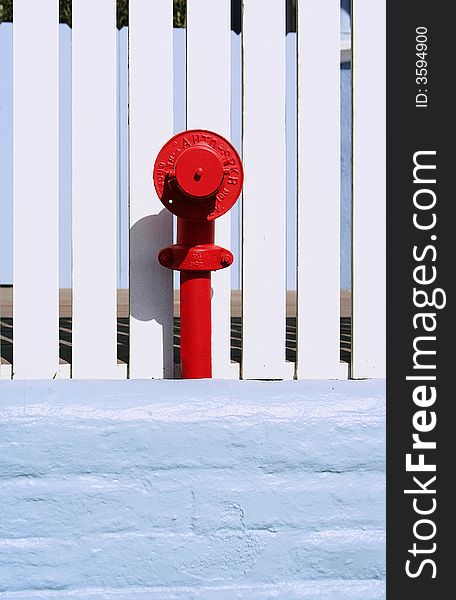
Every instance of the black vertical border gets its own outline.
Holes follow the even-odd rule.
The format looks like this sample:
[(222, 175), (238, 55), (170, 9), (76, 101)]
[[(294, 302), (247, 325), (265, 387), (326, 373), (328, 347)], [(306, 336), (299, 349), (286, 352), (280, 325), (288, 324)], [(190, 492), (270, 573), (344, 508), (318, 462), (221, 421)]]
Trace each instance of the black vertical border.
[[(450, 574), (453, 567), (452, 537), (456, 530), (451, 510), (455, 505), (456, 486), (452, 485), (456, 454), (456, 433), (452, 407), (456, 401), (454, 389), (450, 382), (452, 371), (456, 374), (453, 345), (456, 332), (453, 309), (453, 298), (450, 288), (455, 272), (455, 198), (456, 153), (453, 147), (456, 131), (454, 114), (456, 109), (454, 72), (456, 30), (452, 2), (421, 0), (387, 0), (387, 281), (387, 598), (391, 600), (438, 600), (455, 596)], [(412, 451), (413, 416), (420, 408), (413, 403), (412, 393), (418, 381), (406, 381), (406, 375), (435, 375), (438, 380), (427, 384), (436, 386), (437, 400), (427, 411), (435, 411), (437, 418), (436, 429), (420, 437), (437, 442), (437, 449), (424, 452), (426, 462), (437, 464), (436, 473), (421, 473), (423, 483), (436, 474), (435, 495), (416, 495), (422, 508), (431, 507), (431, 497), (437, 500), (436, 512), (429, 516), (438, 528), (435, 537), (427, 541), (416, 540), (413, 533), (414, 523), (425, 516), (417, 515), (413, 508), (413, 496), (404, 494), (404, 489), (413, 488), (413, 473), (406, 473), (405, 456)], [(435, 230), (419, 231), (413, 226), (413, 195), (417, 188), (413, 181), (413, 156), (416, 151), (435, 150), (435, 171), (437, 183), (432, 188), (437, 194)], [(430, 292), (435, 286), (446, 291), (447, 307), (418, 309), (413, 305), (413, 269), (420, 264), (413, 259), (413, 246), (422, 250), (428, 244), (434, 245), (438, 254), (434, 263), (430, 258), (433, 252), (429, 251), (424, 261), (429, 269), (433, 265), (438, 269), (435, 284), (427, 286)], [(424, 333), (413, 328), (413, 314), (426, 311), (434, 312), (438, 323), (435, 332), (427, 334), (436, 336), (436, 343), (429, 342), (428, 349), (436, 349), (436, 355), (427, 357), (427, 363), (436, 365), (436, 370), (413, 370), (413, 339)], [(418, 85), (416, 81), (416, 27), (426, 27), (428, 31), (427, 85)], [(424, 565), (421, 574), (413, 579), (405, 571), (406, 560), (412, 559), (411, 569), (417, 573), (421, 561), (427, 558), (434, 560), (436, 565), (436, 577), (432, 579), (433, 569), (430, 564)], [(420, 88), (428, 90), (428, 108), (415, 108), (415, 98)], [(436, 552), (414, 556), (409, 552), (415, 541), (420, 548), (430, 550), (436, 542)], [(431, 532), (431, 527), (421, 526), (420, 533)], [(436, 240), (429, 239), (434, 233)]]

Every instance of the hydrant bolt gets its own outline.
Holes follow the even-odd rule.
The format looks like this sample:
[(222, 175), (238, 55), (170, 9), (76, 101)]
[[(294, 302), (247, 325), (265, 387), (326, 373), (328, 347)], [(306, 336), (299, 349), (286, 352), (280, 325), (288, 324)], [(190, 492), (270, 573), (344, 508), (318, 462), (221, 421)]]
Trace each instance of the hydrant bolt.
[(221, 263), (223, 267), (227, 267), (231, 265), (233, 261), (233, 259), (232, 255), (228, 255), (228, 253), (223, 253), (221, 259)]

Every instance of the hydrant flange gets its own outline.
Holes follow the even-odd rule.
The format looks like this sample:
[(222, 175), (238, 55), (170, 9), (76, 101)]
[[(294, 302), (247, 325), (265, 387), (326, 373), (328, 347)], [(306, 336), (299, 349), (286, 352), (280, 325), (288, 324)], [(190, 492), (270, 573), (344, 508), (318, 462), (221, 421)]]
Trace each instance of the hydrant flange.
[(202, 244), (190, 247), (179, 244), (175, 244), (162, 249), (159, 253), (158, 260), (164, 267), (175, 270), (182, 271), (216, 271), (230, 266), (234, 260), (233, 254), (228, 250), (214, 244)]

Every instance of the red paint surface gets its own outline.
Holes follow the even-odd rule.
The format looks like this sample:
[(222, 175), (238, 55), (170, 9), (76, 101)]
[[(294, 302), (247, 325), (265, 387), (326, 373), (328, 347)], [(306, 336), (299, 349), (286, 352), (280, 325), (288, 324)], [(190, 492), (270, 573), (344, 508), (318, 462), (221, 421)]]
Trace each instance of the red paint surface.
[[(211, 271), (181, 271), (180, 278), (180, 345), (182, 378), (212, 378), (211, 323)], [(196, 242), (203, 244), (212, 244), (214, 240), (214, 222), (197, 223), (178, 218), (177, 244), (193, 247)]]

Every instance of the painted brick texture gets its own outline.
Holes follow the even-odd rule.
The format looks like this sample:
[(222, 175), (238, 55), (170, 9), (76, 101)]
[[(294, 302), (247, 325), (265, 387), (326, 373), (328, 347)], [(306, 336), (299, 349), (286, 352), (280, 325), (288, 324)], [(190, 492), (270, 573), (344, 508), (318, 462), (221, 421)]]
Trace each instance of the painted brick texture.
[(1, 382), (0, 390), (0, 598), (42, 599), (47, 598), (112, 598), (166, 600), (304, 599), (371, 600), (384, 598), (385, 554), (385, 420), (384, 381), (318, 382), (120, 381), (112, 382), (53, 381), (49, 382)]

